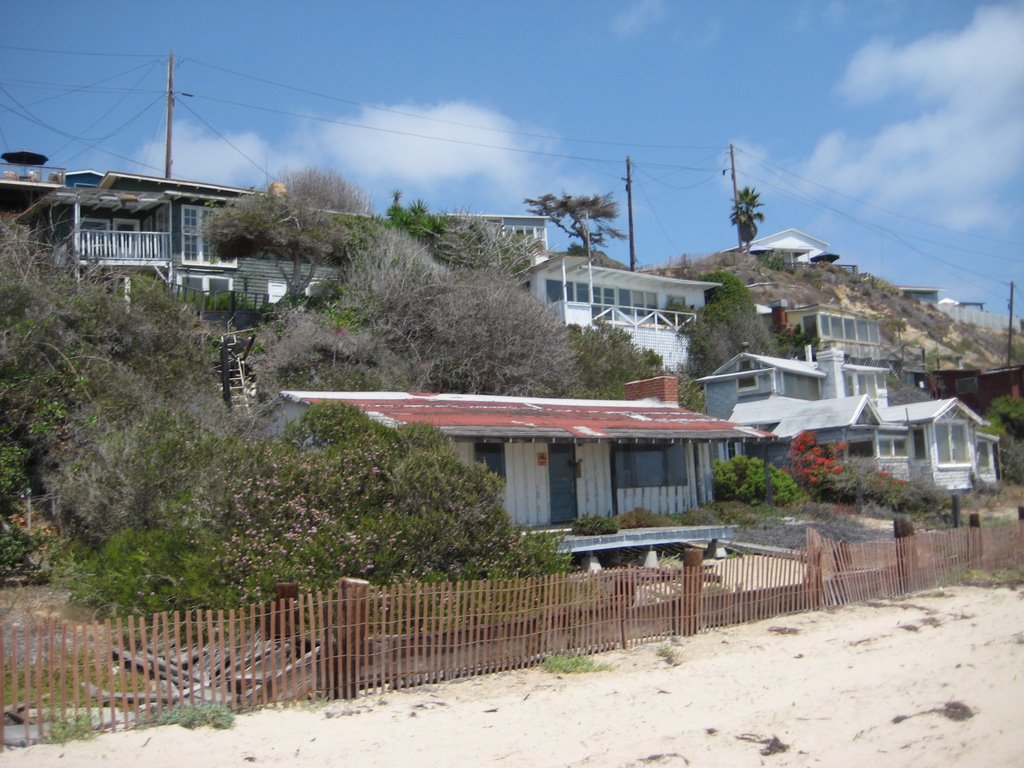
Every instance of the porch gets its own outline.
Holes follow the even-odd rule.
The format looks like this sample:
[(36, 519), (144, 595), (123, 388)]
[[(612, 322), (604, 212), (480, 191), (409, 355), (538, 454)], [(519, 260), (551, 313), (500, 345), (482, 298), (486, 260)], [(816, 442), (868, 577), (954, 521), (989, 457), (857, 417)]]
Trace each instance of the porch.
[(79, 262), (112, 266), (167, 266), (171, 260), (171, 236), (169, 232), (120, 231), (80, 229), (74, 232), (70, 239), (70, 244)]

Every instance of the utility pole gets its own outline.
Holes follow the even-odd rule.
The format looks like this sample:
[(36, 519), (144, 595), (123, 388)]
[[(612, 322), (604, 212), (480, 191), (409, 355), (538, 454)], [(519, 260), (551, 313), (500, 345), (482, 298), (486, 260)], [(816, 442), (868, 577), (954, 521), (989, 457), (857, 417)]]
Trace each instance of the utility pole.
[(1008, 336), (1007, 349), (1007, 367), (1012, 366), (1012, 344), (1013, 334), (1014, 314), (1014, 284), (1011, 280), (1010, 288), (1009, 311)]
[[(735, 160), (734, 153), (734, 145), (730, 143), (729, 151), (730, 155), (731, 176), (733, 192), (734, 212), (738, 209), (738, 195)], [(741, 227), (739, 221), (737, 221), (737, 232), (739, 251), (742, 256), (743, 253), (743, 244)]]
[(167, 75), (166, 116), (165, 164), (165, 178), (170, 179), (172, 176), (172, 133), (174, 100), (173, 83), (174, 55), (172, 50), (169, 55)]
[(626, 161), (626, 181), (628, 223), (629, 249), (630, 259), (630, 271), (636, 272), (636, 264), (633, 213), (632, 193), (631, 162), (631, 157), (627, 154)]

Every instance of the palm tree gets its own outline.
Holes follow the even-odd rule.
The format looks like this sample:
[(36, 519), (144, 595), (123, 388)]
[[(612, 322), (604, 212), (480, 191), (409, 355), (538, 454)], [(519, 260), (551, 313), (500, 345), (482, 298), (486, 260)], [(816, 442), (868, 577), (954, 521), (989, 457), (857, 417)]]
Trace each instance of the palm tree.
[(764, 207), (759, 198), (759, 194), (754, 188), (744, 187), (738, 191), (731, 215), (730, 220), (737, 228), (741, 245), (744, 251), (749, 250), (749, 244), (757, 235), (757, 222), (763, 222), (765, 218), (764, 214), (756, 209)]

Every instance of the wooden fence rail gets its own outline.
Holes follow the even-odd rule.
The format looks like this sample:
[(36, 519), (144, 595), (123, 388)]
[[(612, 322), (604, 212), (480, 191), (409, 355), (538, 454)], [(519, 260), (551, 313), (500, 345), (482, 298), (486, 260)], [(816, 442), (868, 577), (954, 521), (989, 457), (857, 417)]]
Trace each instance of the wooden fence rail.
[(344, 698), (535, 665), (550, 655), (591, 653), (824, 607), (895, 596), (956, 583), (972, 570), (995, 570), (1024, 566), (1024, 520), (1015, 526), (932, 532), (887, 541), (863, 543), (831, 542), (809, 530), (807, 548), (783, 557), (746, 556), (703, 565), (697, 552), (679, 569), (629, 569), (504, 580), (378, 586), (346, 578), (335, 592), (302, 595), (286, 589), (271, 603), (230, 610), (202, 610), (123, 618), (83, 625), (53, 622), (0, 628), (0, 742), (10, 746), (44, 740), (55, 725), (84, 718), (96, 729), (120, 730), (156, 720), (168, 709), (212, 702), (242, 712), (275, 703), (320, 698)]

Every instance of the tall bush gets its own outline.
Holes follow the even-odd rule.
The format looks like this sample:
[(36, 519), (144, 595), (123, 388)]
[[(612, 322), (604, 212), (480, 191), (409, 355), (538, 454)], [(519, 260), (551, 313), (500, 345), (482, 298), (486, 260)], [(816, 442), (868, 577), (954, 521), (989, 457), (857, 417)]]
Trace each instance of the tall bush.
[[(727, 461), (716, 461), (713, 466), (714, 493), (716, 501), (739, 501), (749, 504), (760, 504), (765, 502), (766, 492), (764, 463), (760, 458), (738, 455)], [(776, 505), (787, 506), (801, 502), (806, 496), (794, 479), (784, 470), (771, 466), (770, 470), (773, 492), (773, 500)]]

